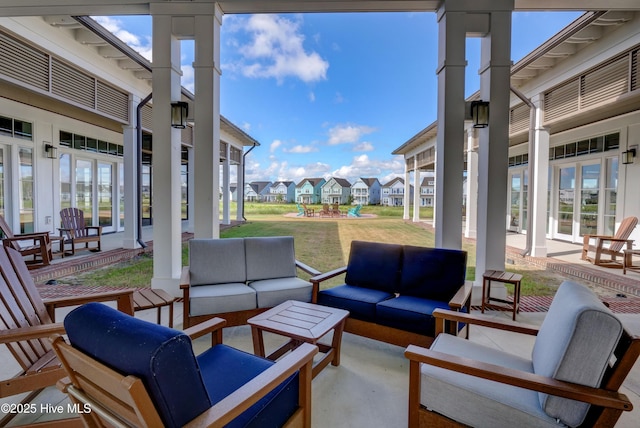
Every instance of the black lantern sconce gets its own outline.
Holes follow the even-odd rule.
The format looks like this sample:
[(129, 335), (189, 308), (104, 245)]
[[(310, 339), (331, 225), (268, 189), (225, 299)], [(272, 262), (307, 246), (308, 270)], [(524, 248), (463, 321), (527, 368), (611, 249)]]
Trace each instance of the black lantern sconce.
[(171, 126), (174, 128), (185, 129), (186, 125), (188, 113), (188, 103), (180, 101), (171, 104)]
[(625, 164), (633, 164), (635, 159), (637, 150), (637, 146), (632, 146), (626, 151), (622, 152), (622, 163)]
[(478, 101), (472, 101), (470, 108), (471, 112), (471, 116), (473, 123), (473, 128), (483, 128), (488, 127), (489, 121), (489, 102), (480, 100)]
[(56, 147), (49, 143), (46, 143), (45, 146), (45, 151), (47, 158), (52, 159), (57, 159), (57, 147)]

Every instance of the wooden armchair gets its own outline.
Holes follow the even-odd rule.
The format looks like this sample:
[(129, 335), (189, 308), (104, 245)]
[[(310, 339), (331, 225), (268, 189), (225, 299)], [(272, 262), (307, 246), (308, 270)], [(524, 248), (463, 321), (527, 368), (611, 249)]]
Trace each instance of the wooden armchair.
[[(83, 211), (76, 208), (64, 208), (60, 212), (62, 226), (59, 230), (62, 237), (61, 247), (62, 251), (62, 256), (75, 254), (76, 244), (85, 244), (85, 248), (94, 251), (101, 251), (101, 244), (102, 226), (86, 226)], [(71, 243), (71, 252), (67, 253), (63, 250), (67, 243)], [(91, 249), (88, 245), (93, 242), (97, 245)]]
[[(9, 247), (0, 247), (0, 343), (4, 344), (22, 368), (21, 372), (11, 378), (0, 381), (0, 398), (10, 397), (21, 393), (30, 392), (21, 402), (25, 403), (31, 401), (44, 388), (53, 385), (66, 374), (51, 348), (49, 337), (54, 333), (65, 333), (62, 324), (55, 324), (55, 308), (73, 306), (92, 301), (117, 301), (119, 311), (133, 315), (132, 290), (111, 292), (102, 294), (42, 301), (21, 254)], [(8, 414), (0, 423), (1, 427), (15, 415)]]
[[(429, 349), (409, 345), (404, 354), (410, 361), (409, 404), (409, 427), (428, 426), (487, 426), (524, 427), (559, 426), (558, 421), (573, 427), (613, 427), (623, 411), (632, 411), (632, 405), (628, 398), (618, 391), (640, 354), (640, 337), (631, 335), (618, 320), (587, 287), (566, 281), (559, 288), (541, 328), (508, 322), (502, 323), (457, 312), (437, 310), (435, 314), (439, 320), (439, 335)], [(522, 334), (537, 335), (530, 360), (457, 337), (442, 333), (445, 321), (468, 323)]]
[[(628, 239), (638, 222), (637, 217), (628, 217), (623, 219), (615, 235), (614, 236), (596, 235), (584, 235), (583, 240), (582, 259), (587, 260), (596, 265), (607, 267), (611, 267), (622, 268), (622, 259), (617, 261), (616, 256), (624, 257), (623, 248), (626, 244), (626, 249), (631, 249), (633, 240)], [(591, 245), (591, 239), (595, 239), (595, 245)], [(602, 255), (608, 255), (609, 258), (602, 259)], [(593, 252), (594, 256), (590, 257), (588, 252)]]
[(304, 211), (306, 217), (314, 217), (315, 215), (315, 211), (313, 208), (309, 208), (305, 205), (307, 204), (302, 204)]
[(4, 217), (0, 216), (0, 230), (3, 234), (3, 242), (5, 246), (13, 248), (24, 256), (33, 256), (33, 259), (27, 261), (29, 269), (33, 269), (49, 265), (53, 257), (50, 238), (48, 232), (31, 233), (15, 235), (6, 221)]
[(322, 217), (327, 216), (332, 216), (331, 209), (329, 206), (329, 204), (323, 204), (322, 208), (319, 212), (319, 216)]
[[(313, 357), (319, 351), (316, 346), (304, 344), (277, 362), (270, 361), (221, 344), (224, 320), (216, 318), (181, 332), (128, 316), (100, 304), (88, 304), (73, 311), (64, 320), (70, 345), (58, 336), (53, 339), (53, 346), (69, 375), (69, 379), (58, 383), (60, 389), (68, 394), (73, 402), (93, 411), (80, 414), (87, 426), (192, 427), (253, 426), (311, 427), (311, 385)], [(212, 332), (212, 347), (198, 356), (193, 353), (191, 339), (202, 336)]]

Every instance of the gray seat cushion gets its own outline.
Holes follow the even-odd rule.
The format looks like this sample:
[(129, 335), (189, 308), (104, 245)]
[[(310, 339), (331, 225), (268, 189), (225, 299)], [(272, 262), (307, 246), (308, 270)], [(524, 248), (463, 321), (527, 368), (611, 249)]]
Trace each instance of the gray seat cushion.
[(229, 283), (227, 284), (201, 285), (196, 287), (192, 287), (190, 291), (190, 315), (193, 316), (215, 314), (255, 309), (257, 306), (256, 294), (255, 290), (244, 283)]
[(291, 277), (287, 278), (281, 278), (253, 281), (248, 285), (255, 290), (257, 294), (257, 302), (258, 308), (268, 308), (273, 307), (288, 300), (294, 300), (304, 302), (310, 302), (312, 295), (312, 284), (297, 277)]
[(293, 237), (287, 236), (282, 237), (253, 237), (244, 239), (245, 243), (247, 279), (249, 281), (278, 278), (295, 277), (296, 273), (294, 243)]
[[(610, 359), (623, 331), (623, 325), (589, 288), (573, 282), (565, 280), (558, 289), (536, 339), (532, 355), (534, 372), (541, 375), (593, 387), (599, 386)], [(544, 410), (551, 416), (559, 419), (570, 426), (581, 425), (589, 408), (588, 404), (540, 393), (540, 402)]]
[(189, 259), (190, 285), (195, 286), (228, 283), (242, 283), (246, 282), (245, 260), (245, 247), (243, 238), (228, 238), (224, 239), (193, 239), (189, 241)]
[[(479, 428), (511, 428), (515, 427), (522, 428), (558, 427), (556, 420), (550, 417), (543, 411), (539, 401), (537, 392), (495, 382), (439, 368), (421, 363), (421, 404), (431, 410), (467, 425)], [(500, 350), (488, 347), (453, 335), (440, 334), (429, 348), (436, 351), (498, 365), (531, 373), (533, 369), (531, 361)]]

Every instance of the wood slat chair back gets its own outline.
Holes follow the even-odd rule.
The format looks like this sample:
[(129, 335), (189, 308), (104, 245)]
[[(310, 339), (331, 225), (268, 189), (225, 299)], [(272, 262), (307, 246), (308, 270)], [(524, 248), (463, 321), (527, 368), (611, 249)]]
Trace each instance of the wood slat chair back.
[(85, 220), (83, 211), (77, 208), (65, 208), (60, 211), (61, 220), (62, 228), (70, 231), (72, 238), (79, 237), (83, 237), (87, 236), (87, 232)]
[(622, 240), (627, 240), (633, 231), (636, 226), (638, 222), (638, 217), (628, 217), (623, 219), (614, 237), (616, 240), (611, 243), (609, 250), (613, 252), (620, 252), (625, 244)]
[(84, 409), (84, 405), (88, 405), (92, 411), (80, 414), (87, 427), (133, 426), (140, 427), (158, 427), (164, 425), (156, 409), (141, 380), (134, 376), (124, 376), (67, 344), (62, 337), (58, 336), (54, 339), (53, 344), (68, 373), (69, 381), (62, 381), (58, 383), (59, 388), (68, 394), (73, 402), (79, 405), (79, 409)]
[[(34, 327), (51, 324), (52, 321), (37, 290), (30, 274), (19, 253), (6, 247), (1, 247), (0, 252), (0, 294), (2, 298), (2, 305), (0, 305), (0, 316), (1, 320), (0, 329), (5, 330), (28, 327)], [(51, 364), (56, 360), (48, 339), (36, 339), (24, 340), (5, 344), (19, 363), (25, 372), (37, 372), (44, 369), (61, 367), (58, 363)]]
[(3, 241), (4, 245), (12, 248), (19, 252), (24, 256), (34, 256), (33, 260), (29, 261), (29, 268), (36, 268), (49, 265), (53, 257), (52, 253), (51, 242), (48, 232), (21, 234), (15, 235), (3, 216), (0, 216), (0, 230), (3, 234)]

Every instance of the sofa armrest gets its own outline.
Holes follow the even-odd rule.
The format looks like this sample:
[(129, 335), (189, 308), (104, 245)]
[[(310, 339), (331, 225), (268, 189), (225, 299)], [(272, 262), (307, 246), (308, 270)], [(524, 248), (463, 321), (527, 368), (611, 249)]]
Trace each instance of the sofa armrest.
[(296, 259), (295, 261), (296, 267), (301, 269), (303, 271), (313, 276), (316, 276), (321, 274), (321, 272), (315, 269)]
[(55, 321), (55, 312), (56, 308), (82, 305), (91, 302), (100, 302), (117, 301), (117, 310), (132, 316), (134, 315), (134, 308), (133, 295), (134, 289), (129, 289), (125, 290), (119, 290), (87, 295), (52, 299), (43, 299), (43, 302), (52, 321)]
[(182, 289), (189, 288), (190, 286), (190, 275), (189, 266), (183, 266), (181, 273), (180, 284), (180, 288)]
[(408, 346), (405, 352), (405, 357), (409, 359), (412, 364), (423, 363), (465, 374), (548, 394), (593, 404), (599, 406), (622, 410), (631, 410), (631, 404), (625, 395), (620, 393), (561, 381), (556, 379), (505, 367), (482, 362), (468, 358), (455, 356), (412, 345)]
[(185, 427), (224, 426), (230, 422), (297, 371), (300, 371), (299, 382), (299, 406), (304, 408), (307, 420), (305, 426), (310, 425), (311, 409), (311, 386), (313, 357), (318, 351), (318, 347), (304, 342), (302, 345), (283, 357), (272, 366), (248, 382), (187, 424)]
[(467, 308), (468, 311), (470, 307), (471, 297), (471, 292), (474, 285), (469, 281), (465, 281), (465, 284), (459, 288), (459, 289), (452, 299), (449, 302), (449, 307), (453, 310), (459, 311), (463, 308)]
[(537, 335), (539, 328), (537, 326), (519, 323), (508, 320), (500, 321), (496, 321), (495, 319), (482, 316), (474, 315), (461, 312), (441, 309), (437, 309), (432, 312), (436, 322), (436, 336), (444, 331), (444, 327), (445, 321), (451, 321), (480, 326), (529, 335)]
[(312, 296), (312, 303), (317, 303), (317, 297), (319, 290), (320, 283), (324, 281), (345, 273), (347, 269), (347, 265), (339, 268), (332, 270), (310, 278), (310, 283), (311, 281), (313, 287)]

